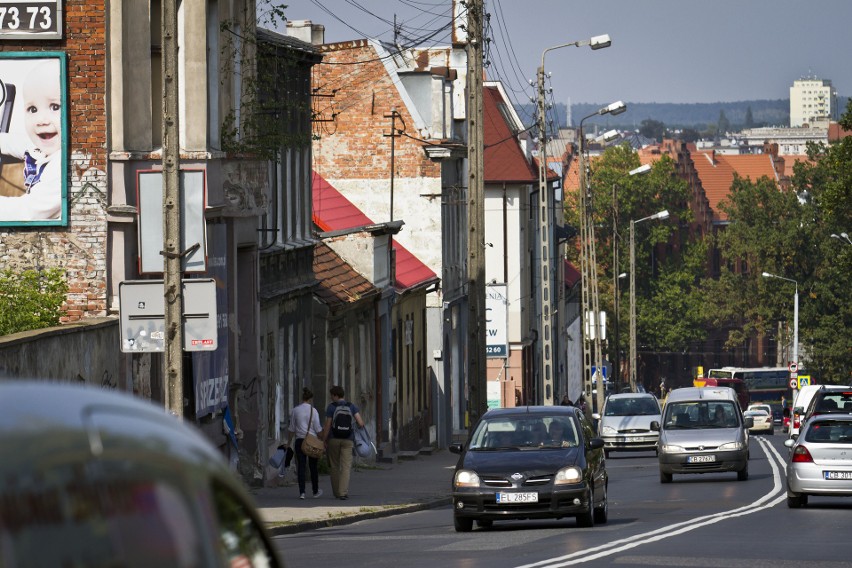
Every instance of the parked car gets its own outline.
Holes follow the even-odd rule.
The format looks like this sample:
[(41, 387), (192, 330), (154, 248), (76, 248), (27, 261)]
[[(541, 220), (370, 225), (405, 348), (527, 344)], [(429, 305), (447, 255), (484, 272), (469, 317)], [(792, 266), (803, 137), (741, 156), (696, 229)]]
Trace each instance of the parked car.
[(798, 438), (785, 440), (785, 444), (791, 451), (791, 458), (786, 467), (787, 489), (787, 503), (789, 508), (799, 508), (807, 505), (809, 495), (833, 496), (852, 496), (852, 415), (823, 414), (812, 417), (805, 423)]
[(739, 406), (736, 392), (728, 387), (690, 387), (673, 390), (669, 395), (664, 408), (662, 423), (655, 423), (651, 426), (660, 432), (658, 447), (658, 458), (661, 483), (670, 483), (675, 473), (680, 474), (736, 472), (738, 480), (748, 480), (748, 464), (749, 440), (747, 430), (753, 426), (753, 418), (744, 418)]
[(661, 411), (658, 399), (654, 395), (647, 393), (626, 393), (610, 395), (605, 401), (602, 414), (596, 414), (592, 417), (599, 421), (599, 435), (603, 439), (605, 455), (609, 458), (611, 451), (656, 451), (659, 432), (651, 429), (651, 423), (655, 421), (659, 422), (661, 418)]
[(744, 412), (743, 415), (746, 418), (752, 418), (753, 422), (753, 426), (749, 430), (750, 433), (768, 433), (773, 436), (774, 432), (774, 422), (772, 416), (768, 414), (765, 410), (759, 409), (752, 409)]
[(453, 513), (455, 530), (462, 533), (472, 530), (474, 520), (481, 527), (490, 527), (494, 521), (509, 520), (575, 517), (579, 526), (590, 527), (597, 523), (606, 523), (608, 518), (608, 479), (603, 449), (604, 441), (594, 436), (591, 424), (579, 408), (565, 406), (531, 406), (488, 410), (477, 422), (466, 444), (451, 444), (450, 451), (460, 455), (453, 478), (452, 487)]
[(0, 517), (0, 563), (9, 568), (32, 566), (283, 566), (241, 481), (231, 472), (221, 453), (195, 428), (168, 414), (164, 409), (126, 393), (68, 383), (0, 381)]

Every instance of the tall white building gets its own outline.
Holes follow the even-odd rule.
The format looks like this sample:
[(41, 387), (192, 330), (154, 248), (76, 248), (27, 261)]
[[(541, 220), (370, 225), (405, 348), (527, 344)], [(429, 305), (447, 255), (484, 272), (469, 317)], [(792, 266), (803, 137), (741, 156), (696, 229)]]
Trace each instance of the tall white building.
[(790, 127), (798, 127), (806, 124), (815, 127), (815, 123), (826, 124), (830, 120), (836, 120), (837, 98), (837, 91), (831, 86), (831, 81), (811, 77), (795, 80), (790, 90)]

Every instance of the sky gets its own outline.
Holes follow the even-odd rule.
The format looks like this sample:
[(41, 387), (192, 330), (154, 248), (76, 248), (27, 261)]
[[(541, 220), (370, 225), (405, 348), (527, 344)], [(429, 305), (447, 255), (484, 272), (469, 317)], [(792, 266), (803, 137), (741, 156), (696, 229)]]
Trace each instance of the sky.
[[(672, 103), (709, 103), (764, 99), (787, 99), (794, 80), (809, 77), (830, 80), (840, 96), (852, 96), (852, 0), (485, 0), (486, 11), (490, 14), (490, 40), (488, 78), (503, 81), (515, 103), (526, 103), (535, 92), (529, 81), (534, 80), (544, 49), (608, 33), (612, 40), (611, 48), (596, 50), (571, 47), (548, 51), (544, 59), (556, 102), (609, 104), (614, 101)], [(407, 35), (417, 37), (439, 30), (431, 44), (449, 45), (450, 0), (286, 0), (285, 16), (291, 20), (307, 20), (324, 25), (326, 43), (369, 37), (392, 42), (394, 17)]]

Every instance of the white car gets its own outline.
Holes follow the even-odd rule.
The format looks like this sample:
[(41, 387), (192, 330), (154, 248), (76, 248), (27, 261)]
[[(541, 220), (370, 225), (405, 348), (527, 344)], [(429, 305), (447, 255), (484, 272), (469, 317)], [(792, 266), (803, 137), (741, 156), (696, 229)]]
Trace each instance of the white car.
[(602, 414), (594, 414), (593, 417), (599, 421), (599, 435), (604, 441), (605, 456), (609, 457), (611, 451), (656, 451), (660, 432), (651, 429), (652, 422), (661, 420), (661, 409), (656, 396), (648, 393), (622, 393), (610, 395), (605, 401)]
[(772, 407), (768, 404), (754, 403), (756, 404), (750, 404), (746, 410), (746, 411), (755, 410), (763, 410), (767, 412), (771, 417), (772, 413)]
[(786, 469), (788, 507), (795, 508), (807, 506), (809, 495), (820, 495), (833, 497), (852, 496), (852, 415), (818, 415), (810, 419), (802, 425), (801, 435), (796, 439), (787, 439), (784, 444), (791, 450), (791, 456)]
[(750, 409), (743, 413), (744, 418), (752, 417), (753, 421), (753, 426), (749, 430), (750, 433), (768, 432), (770, 435), (774, 435), (774, 422), (772, 416), (766, 410), (758, 409)]

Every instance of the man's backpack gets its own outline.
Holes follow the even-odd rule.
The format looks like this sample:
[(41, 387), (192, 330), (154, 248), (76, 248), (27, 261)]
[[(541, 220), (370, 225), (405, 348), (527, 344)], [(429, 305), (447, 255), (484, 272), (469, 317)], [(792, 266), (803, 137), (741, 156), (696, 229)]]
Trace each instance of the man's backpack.
[(336, 405), (332, 418), (331, 433), (334, 438), (350, 438), (353, 430), (354, 417), (349, 403), (342, 401)]

